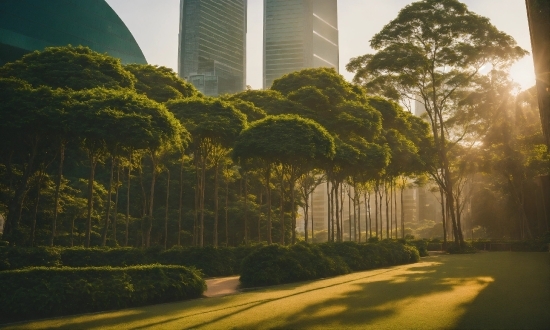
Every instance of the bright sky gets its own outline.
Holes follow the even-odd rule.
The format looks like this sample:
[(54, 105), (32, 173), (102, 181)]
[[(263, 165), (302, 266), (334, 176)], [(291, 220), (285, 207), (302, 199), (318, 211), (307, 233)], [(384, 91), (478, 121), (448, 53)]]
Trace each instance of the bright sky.
[[(169, 67), (177, 71), (179, 16), (179, 0), (106, 0), (126, 24), (136, 39), (149, 63)], [(406, 0), (338, 0), (338, 9), (340, 48), (340, 72), (346, 79), (351, 80), (353, 75), (344, 69), (350, 58), (372, 52), (369, 46), (369, 40), (397, 15), (400, 9), (414, 1)], [(463, 0), (473, 12), (489, 18), (496, 27), (514, 37), (519, 45), (531, 52), (528, 24), (524, 0)], [(263, 0), (248, 0), (247, 66), (247, 84), (256, 89), (262, 88)], [(532, 57), (527, 55), (510, 69), (512, 77), (523, 89), (528, 88), (535, 84), (535, 78)]]

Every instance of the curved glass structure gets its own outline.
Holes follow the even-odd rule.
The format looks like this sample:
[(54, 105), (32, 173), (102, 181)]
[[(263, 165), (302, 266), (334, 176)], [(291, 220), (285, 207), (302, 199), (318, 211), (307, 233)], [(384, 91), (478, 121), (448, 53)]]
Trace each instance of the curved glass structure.
[(106, 53), (121, 60), (125, 64), (133, 63), (146, 64), (146, 60), (139, 46), (126, 26), (110, 6), (103, 0), (57, 0), (53, 1), (35, 0), (1, 0), (0, 5), (0, 65), (17, 60), (27, 53), (37, 50), (42, 50), (46, 47), (71, 45), (76, 46), (86, 46), (100, 53)]

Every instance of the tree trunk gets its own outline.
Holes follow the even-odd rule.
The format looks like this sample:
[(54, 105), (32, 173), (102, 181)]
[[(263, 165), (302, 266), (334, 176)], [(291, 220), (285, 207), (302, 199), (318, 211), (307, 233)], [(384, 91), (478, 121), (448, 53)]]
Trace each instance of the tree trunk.
[(131, 180), (132, 158), (132, 151), (130, 151), (129, 158), (129, 162), (127, 178), (127, 194), (126, 215), (126, 222), (125, 241), (124, 246), (126, 247), (128, 246), (129, 234), (129, 224), (130, 206), (130, 202)]
[(389, 196), (391, 196), (391, 191), (389, 195), (388, 193), (387, 184), (386, 180), (384, 183), (384, 191), (385, 203), (386, 211), (385, 215), (386, 219), (386, 237), (387, 239), (391, 238), (390, 235), (390, 229), (391, 231), (390, 222), (389, 203)]
[(361, 212), (360, 199), (360, 194), (358, 197), (356, 193), (356, 188), (354, 185), (354, 201), (357, 201), (357, 217), (358, 235), (358, 242), (361, 243), (361, 224), (360, 226), (361, 218)]
[(76, 216), (73, 216), (72, 219), (71, 225), (70, 242), (70, 246), (73, 247), (74, 245), (74, 223)]
[(284, 170), (285, 169), (281, 168), (280, 185), (281, 185), (280, 194), (280, 211), (281, 231), (281, 237), (280, 242), (281, 240), (281, 245), (285, 246), (285, 234), (284, 213)]
[(349, 240), (351, 243), (351, 189), (349, 189), (348, 194), (348, 211), (349, 229)]
[(214, 226), (213, 241), (213, 245), (214, 247), (218, 247), (218, 214), (219, 210), (218, 199), (218, 178), (219, 166), (217, 160), (214, 169), (215, 173), (214, 174)]
[(226, 247), (229, 246), (228, 241), (228, 192), (229, 178), (226, 182), (225, 197), (225, 241)]
[(378, 189), (380, 189), (377, 182), (374, 188), (374, 220), (376, 233), (375, 237), (378, 237)]
[(54, 215), (52, 221), (52, 231), (50, 239), (50, 246), (53, 246), (56, 234), (56, 228), (59, 209), (59, 199), (60, 189), (62, 178), (64, 158), (65, 148), (65, 142), (63, 139), (60, 143), (60, 161), (58, 171), (58, 175), (56, 181), (56, 185), (54, 199)]
[(331, 190), (332, 190), (329, 183), (329, 179), (327, 178), (326, 186), (327, 198), (327, 210), (328, 208), (327, 217), (327, 241), (330, 242), (331, 240), (331, 229), (332, 209), (332, 205)]
[(114, 207), (113, 224), (113, 240), (114, 246), (118, 246), (117, 239), (117, 223), (118, 207), (119, 195), (120, 175), (120, 163), (121, 162), (117, 161), (117, 178), (115, 194), (115, 203)]
[(337, 241), (341, 241), (342, 236), (343, 237), (342, 233), (342, 229), (340, 223), (340, 213), (339, 192), (339, 183), (335, 183), (334, 186), (335, 204), (336, 206), (335, 211), (336, 219)]
[(295, 184), (296, 186), (295, 170), (291, 165), (290, 169), (291, 173), (290, 174), (289, 185), (291, 201), (291, 205), (292, 231), (292, 240), (291, 244), (294, 245), (296, 242), (296, 217), (295, 196)]
[(403, 195), (405, 186), (404, 184), (401, 188), (400, 194), (401, 212), (401, 221), (402, 239), (406, 238), (405, 237), (405, 219), (404, 200)]
[(258, 216), (257, 231), (258, 243), (261, 243), (261, 217), (262, 213), (261, 211), (263, 200), (262, 202), (263, 192), (261, 187), (260, 185), (259, 202)]
[(182, 228), (181, 227), (182, 223), (183, 199), (183, 182), (184, 156), (182, 155), (181, 165), (180, 167), (179, 188), (179, 195), (178, 216), (178, 234), (177, 245), (181, 247), (181, 232)]
[(271, 208), (271, 190), (270, 185), (271, 169), (271, 165), (270, 163), (267, 167), (265, 175), (267, 199), (267, 205), (268, 209), (267, 210), (268, 214), (267, 215), (267, 222), (268, 220), (267, 228), (268, 244), (272, 244), (272, 229)]
[(156, 174), (157, 160), (153, 152), (150, 153), (152, 164), (152, 176), (151, 181), (149, 201), (148, 222), (148, 227), (146, 231), (146, 247), (150, 247), (151, 239), (152, 228), (154, 219), (154, 195), (156, 179)]
[(34, 212), (33, 211), (33, 216), (31, 232), (31, 247), (33, 247), (35, 242), (36, 223), (37, 219), (37, 215), (40, 197), (41, 191), (41, 184), (44, 174), (44, 170), (40, 171), (40, 172), (37, 184), (37, 193)]
[(102, 235), (102, 246), (104, 247), (106, 244), (106, 239), (109, 226), (110, 214), (111, 207), (112, 191), (112, 187), (114, 172), (114, 155), (112, 155), (111, 158), (111, 163), (109, 181), (108, 190), (108, 194), (106, 206), (106, 212), (103, 232)]
[(166, 251), (167, 247), (168, 227), (169, 206), (169, 201), (170, 181), (170, 172), (168, 168), (166, 168), (167, 174), (167, 178), (166, 199), (165, 213), (164, 234), (164, 248)]
[(91, 232), (91, 220), (93, 209), (93, 187), (95, 171), (95, 167), (97, 162), (97, 159), (93, 152), (89, 152), (90, 164), (90, 170), (88, 182), (88, 200), (87, 213), (86, 236), (86, 248), (90, 248)]
[(205, 206), (204, 202), (205, 202), (206, 168), (206, 160), (204, 154), (202, 157), (201, 178), (200, 177), (201, 185), (199, 202), (200, 214), (200, 228), (199, 245), (200, 247), (204, 247), (204, 222)]
[(248, 215), (248, 185), (247, 174), (245, 171), (244, 178), (244, 201), (245, 205), (244, 214), (244, 239), (245, 245), (248, 245), (248, 223), (247, 219)]

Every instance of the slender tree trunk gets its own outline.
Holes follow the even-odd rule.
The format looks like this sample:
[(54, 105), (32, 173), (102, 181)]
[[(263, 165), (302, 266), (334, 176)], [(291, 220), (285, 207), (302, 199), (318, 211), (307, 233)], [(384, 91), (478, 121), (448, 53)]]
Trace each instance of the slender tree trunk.
[(341, 230), (340, 231), (341, 237), (339, 238), (342, 243), (344, 240), (344, 221), (343, 217), (344, 197), (344, 182), (340, 183), (340, 226)]
[(225, 198), (225, 241), (226, 247), (229, 246), (228, 241), (228, 192), (229, 180), (226, 181)]
[(349, 189), (348, 194), (348, 211), (349, 229), (349, 240), (351, 243), (351, 189)]
[(129, 161), (127, 177), (127, 185), (126, 216), (126, 220), (125, 241), (124, 246), (126, 247), (128, 246), (129, 234), (129, 227), (130, 205), (130, 200), (131, 184), (131, 180), (132, 158), (132, 151), (130, 151), (129, 156)]
[(37, 193), (34, 212), (33, 211), (33, 216), (31, 234), (31, 247), (33, 247), (35, 242), (36, 223), (39, 203), (41, 192), (41, 185), (44, 174), (44, 170), (41, 170), (38, 178), (37, 187)]
[(281, 231), (281, 237), (280, 242), (281, 240), (281, 245), (285, 246), (285, 234), (284, 213), (284, 168), (281, 168), (280, 185), (281, 185), (280, 196), (280, 211)]
[(263, 191), (260, 185), (259, 202), (259, 209), (258, 216), (257, 231), (258, 243), (261, 243), (261, 220), (262, 210), (261, 212), (263, 201), (262, 202), (263, 195)]
[(170, 172), (168, 168), (166, 168), (167, 174), (167, 178), (166, 199), (165, 215), (164, 232), (164, 248), (166, 251), (167, 247), (168, 234), (168, 230), (169, 202), (170, 181)]
[(119, 195), (120, 175), (120, 163), (121, 162), (117, 161), (117, 178), (115, 194), (115, 201), (113, 219), (113, 230), (112, 228), (113, 234), (113, 240), (114, 246), (118, 246), (117, 239), (117, 223), (118, 207)]
[(389, 239), (391, 238), (390, 235), (391, 226), (390, 221), (389, 202), (389, 198), (391, 195), (391, 191), (389, 195), (388, 193), (387, 184), (386, 180), (384, 183), (384, 189), (386, 213), (385, 212), (386, 222), (386, 238)]
[(218, 190), (218, 176), (219, 168), (218, 161), (216, 161), (214, 168), (215, 173), (214, 174), (214, 222), (213, 245), (214, 247), (218, 247), (218, 221), (219, 211)]
[(72, 219), (71, 225), (70, 242), (70, 246), (73, 247), (74, 245), (74, 223), (76, 216), (73, 216)]
[(181, 237), (183, 209), (183, 184), (184, 176), (183, 178), (184, 161), (184, 157), (182, 154), (182, 158), (180, 166), (179, 188), (179, 195), (178, 216), (178, 230), (177, 245), (181, 247)]
[(244, 214), (244, 239), (245, 245), (248, 245), (248, 185), (247, 174), (245, 171), (244, 178), (244, 201), (245, 205)]
[(397, 190), (395, 184), (395, 180), (393, 181), (392, 182), (393, 197), (394, 205), (394, 211), (393, 211), (395, 227), (395, 238), (398, 239), (398, 227), (397, 208)]
[(406, 238), (405, 237), (405, 217), (404, 200), (403, 195), (405, 186), (404, 184), (401, 188), (400, 194), (401, 210), (401, 223), (402, 239)]
[(146, 234), (146, 247), (150, 247), (152, 230), (154, 218), (154, 195), (156, 179), (156, 174), (157, 160), (153, 152), (151, 152), (152, 170), (152, 176), (151, 180), (149, 205), (148, 220), (148, 228)]
[(193, 246), (198, 246), (199, 242), (199, 233), (198, 220), (199, 204), (201, 187), (200, 178), (201, 178), (200, 173), (200, 166), (198, 158), (200, 156), (197, 154), (195, 154), (195, 164), (196, 184), (194, 198), (194, 214), (193, 237)]
[(204, 247), (204, 225), (205, 203), (206, 177), (206, 160), (204, 154), (203, 157), (202, 161), (201, 178), (201, 184), (199, 204), (200, 210), (200, 230), (199, 245), (200, 247)]
[(91, 232), (91, 221), (93, 209), (93, 187), (95, 171), (95, 167), (97, 162), (97, 157), (92, 153), (94, 152), (89, 152), (90, 164), (90, 170), (88, 184), (88, 200), (87, 213), (86, 236), (86, 248), (90, 248)]
[(295, 170), (291, 165), (290, 169), (291, 173), (290, 176), (289, 185), (291, 201), (291, 205), (292, 231), (292, 244), (293, 246), (296, 242), (296, 220), (297, 214), (296, 216), (295, 195), (295, 188), (297, 179), (295, 177)]
[(109, 226), (112, 197), (112, 187), (114, 172), (114, 165), (115, 161), (114, 160), (115, 156), (113, 154), (111, 157), (111, 162), (110, 173), (108, 189), (108, 195), (106, 205), (106, 212), (103, 232), (102, 235), (102, 246), (104, 247), (106, 244), (106, 239)]
[(378, 204), (378, 193), (379, 187), (377, 182), (376, 184), (374, 193), (375, 195), (375, 233), (376, 233), (375, 237), (378, 237), (379, 228), (378, 227), (379, 223), (378, 218), (379, 213)]
[(331, 240), (331, 228), (332, 208), (332, 204), (331, 199), (332, 201), (331, 194), (332, 196), (331, 190), (332, 190), (329, 183), (329, 179), (327, 178), (326, 186), (327, 198), (327, 211), (328, 209), (327, 216), (328, 214), (327, 221), (327, 241), (330, 242)]
[(442, 216), (443, 237), (444, 238), (443, 247), (445, 250), (447, 247), (447, 233), (446, 214), (446, 206), (444, 193), (442, 188), (440, 187), (439, 191), (440, 191), (441, 204)]
[(383, 200), (382, 199), (383, 193), (382, 189), (379, 189), (379, 197), (378, 202), (379, 202), (380, 220), (380, 238), (383, 239), (383, 222), (382, 209), (383, 211), (382, 204)]
[(60, 143), (60, 157), (59, 161), (58, 174), (56, 180), (56, 185), (54, 199), (54, 215), (52, 221), (52, 231), (50, 239), (50, 246), (53, 246), (56, 234), (56, 228), (59, 209), (59, 201), (60, 189), (62, 178), (63, 168), (65, 149), (65, 144), (66, 146), (64, 139)]
[(304, 224), (305, 242), (307, 243), (309, 242), (308, 235), (309, 213), (308, 215), (309, 209), (309, 194), (306, 194), (305, 200), (304, 211)]
[(271, 171), (271, 164), (268, 164), (267, 167), (265, 177), (266, 184), (267, 202), (267, 232), (268, 244), (272, 245), (272, 229), (271, 208), (271, 189), (270, 185)]
[(341, 241), (342, 237), (343, 237), (342, 232), (341, 224), (340, 221), (341, 217), (340, 216), (341, 214), (340, 209), (339, 192), (339, 188), (340, 184), (338, 183), (334, 185), (335, 205), (336, 203), (335, 213), (336, 217), (337, 241)]
[(311, 203), (311, 242), (314, 243), (315, 243), (314, 228), (314, 215), (313, 210), (314, 212), (313, 205), (313, 201), (314, 199), (312, 194)]
[(362, 239), (361, 234), (361, 214), (360, 197), (360, 193), (358, 197), (355, 189), (354, 187), (354, 200), (358, 201), (357, 202), (357, 217), (358, 235), (358, 241), (360, 244)]

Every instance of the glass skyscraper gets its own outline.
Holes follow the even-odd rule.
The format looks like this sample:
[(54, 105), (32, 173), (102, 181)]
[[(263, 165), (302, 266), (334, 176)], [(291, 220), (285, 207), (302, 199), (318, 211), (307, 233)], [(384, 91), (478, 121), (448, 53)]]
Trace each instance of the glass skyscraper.
[(337, 8), (337, 0), (264, 0), (264, 88), (270, 88), (274, 80), (288, 73), (306, 68), (323, 67), (331, 67), (338, 71), (339, 63)]
[(178, 75), (190, 82), (202, 93), (209, 96), (216, 96), (221, 94), (239, 92), (245, 89), (246, 65), (246, 34), (247, 0), (180, 0), (180, 21)]
[(125, 24), (104, 0), (57, 0), (53, 1), (39, 0), (0, 0), (0, 65), (20, 59), (24, 55), (36, 50), (42, 50), (46, 47), (55, 46), (65, 46), (69, 44), (87, 46), (98, 53), (106, 53), (121, 60), (125, 64), (133, 63), (146, 64), (146, 60), (139, 46)]

